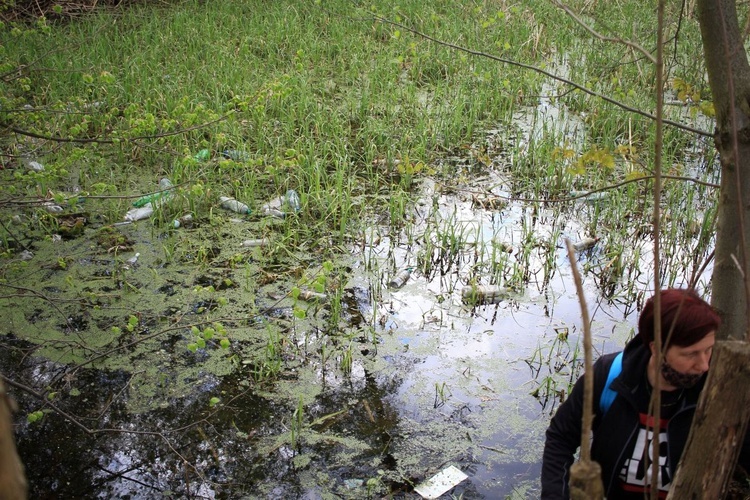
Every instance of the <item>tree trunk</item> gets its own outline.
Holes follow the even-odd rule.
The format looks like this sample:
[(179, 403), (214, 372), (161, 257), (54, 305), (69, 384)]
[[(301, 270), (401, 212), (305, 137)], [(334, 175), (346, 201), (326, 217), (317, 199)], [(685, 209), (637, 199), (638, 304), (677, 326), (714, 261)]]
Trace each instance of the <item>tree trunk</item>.
[(750, 357), (750, 345), (743, 341), (720, 341), (716, 345), (706, 386), (702, 392), (685, 449), (676, 474), (671, 484), (668, 499), (719, 499), (725, 496), (740, 451), (750, 415), (750, 366), (747, 361)]
[(27, 485), (24, 473), (24, 468), (17, 453), (13, 436), (12, 419), (12, 401), (6, 392), (2, 379), (0, 379), (0, 500), (22, 500), (27, 498)]
[(750, 417), (750, 346), (747, 342), (749, 293), (747, 255), (750, 227), (750, 68), (742, 39), (734, 0), (698, 0), (698, 18), (700, 25), (706, 66), (716, 114), (715, 144), (720, 156), (721, 178), (715, 259), (712, 281), (712, 303), (724, 320), (716, 336), (720, 339), (738, 339), (734, 341), (720, 340), (714, 351), (710, 372), (695, 415), (688, 440), (667, 498), (720, 498), (725, 495), (740, 451)]
[(745, 277), (747, 271), (745, 250), (749, 248), (750, 226), (750, 107), (750, 68), (743, 44), (734, 0), (699, 0), (698, 9), (705, 59), (716, 115), (715, 143), (720, 157), (722, 172), (718, 216), (717, 237), (714, 268), (712, 278), (712, 305), (717, 308), (723, 320), (722, 326), (717, 334), (718, 338), (744, 339), (748, 328)]

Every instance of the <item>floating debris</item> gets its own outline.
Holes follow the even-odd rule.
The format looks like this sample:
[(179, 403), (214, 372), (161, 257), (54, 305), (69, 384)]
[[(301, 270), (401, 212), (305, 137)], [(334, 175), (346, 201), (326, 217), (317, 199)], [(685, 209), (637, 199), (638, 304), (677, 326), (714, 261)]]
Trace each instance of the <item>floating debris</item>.
[(42, 172), (46, 169), (45, 168), (42, 164), (36, 161), (27, 161), (26, 164), (27, 168), (33, 171), (38, 172)]
[(280, 196), (266, 203), (261, 207), (261, 211), (263, 214), (272, 216), (278, 218), (284, 218), (287, 212), (287, 211), (298, 212), (301, 210), (301, 204), (299, 196), (295, 190), (290, 189), (282, 196)]
[(158, 200), (167, 201), (172, 195), (171, 189), (174, 187), (168, 178), (162, 178), (159, 183), (161, 191), (148, 195), (142, 197), (136, 200), (132, 204), (133, 206), (138, 208), (143, 207), (148, 204), (152, 204)]
[(594, 192), (573, 190), (569, 192), (572, 198), (579, 198), (587, 202), (591, 203), (604, 200), (609, 196), (608, 192), (604, 191), (598, 191)]
[(513, 248), (511, 244), (499, 240), (493, 239), (491, 243), (492, 243), (493, 247), (503, 252), (510, 253), (508, 254), (513, 253)]
[(233, 198), (224, 196), (220, 197), (220, 207), (239, 213), (244, 214), (248, 214), (251, 212), (249, 207), (245, 204)]
[(40, 205), (48, 212), (51, 213), (59, 213), (65, 211), (62, 207), (51, 202), (45, 202)]
[(258, 239), (252, 239), (244, 240), (241, 244), (242, 247), (258, 247), (265, 246), (269, 244), (269, 240), (266, 238), (262, 238)]
[(193, 218), (192, 214), (187, 214), (174, 220), (173, 223), (174, 228), (184, 227), (188, 228), (192, 227), (193, 223)]
[(393, 289), (398, 289), (402, 287), (409, 279), (412, 272), (413, 268), (406, 268), (394, 276), (388, 283), (388, 288)]
[(508, 298), (510, 296), (510, 292), (505, 288), (494, 285), (467, 285), (461, 289), (462, 300), (466, 303), (474, 304), (477, 303), (495, 303)]
[(573, 244), (573, 247), (576, 252), (581, 252), (593, 248), (600, 239), (601, 238), (585, 238)]
[(415, 491), (423, 498), (430, 499), (436, 499), (469, 477), (466, 474), (455, 466), (449, 466), (429, 479), (420, 484), (415, 487)]
[(486, 196), (484, 197), (472, 196), (472, 206), (477, 207), (488, 210), (501, 210), (507, 207), (509, 203), (506, 199), (495, 196)]
[(303, 300), (308, 301), (316, 300), (323, 301), (327, 300), (328, 296), (326, 294), (307, 290), (300, 290), (298, 298)]
[(144, 219), (149, 218), (154, 213), (154, 209), (151, 203), (147, 203), (147, 204), (139, 208), (135, 208), (130, 210), (126, 213), (124, 217), (124, 221), (129, 222), (133, 222)]

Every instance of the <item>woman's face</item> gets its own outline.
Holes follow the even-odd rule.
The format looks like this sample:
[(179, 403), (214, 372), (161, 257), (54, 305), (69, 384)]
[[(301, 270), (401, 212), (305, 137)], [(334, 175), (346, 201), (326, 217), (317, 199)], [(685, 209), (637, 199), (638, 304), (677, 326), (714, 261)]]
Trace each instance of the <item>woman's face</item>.
[(686, 347), (676, 346), (670, 346), (667, 350), (664, 356), (664, 361), (676, 371), (680, 373), (692, 375), (702, 375), (708, 371), (713, 348), (715, 343), (715, 332), (711, 332), (702, 339), (696, 343)]

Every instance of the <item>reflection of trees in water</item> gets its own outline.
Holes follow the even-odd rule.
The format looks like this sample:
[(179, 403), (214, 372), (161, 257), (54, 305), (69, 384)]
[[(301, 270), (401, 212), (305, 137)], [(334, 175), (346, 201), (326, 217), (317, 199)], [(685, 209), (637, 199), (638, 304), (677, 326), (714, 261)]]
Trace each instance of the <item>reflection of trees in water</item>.
[[(35, 424), (25, 424), (25, 415), (44, 405), (37, 399), (20, 391), (17, 396), (22, 411), (17, 415), (19, 451), (25, 464), (31, 488), (31, 497), (79, 498), (97, 496), (150, 496), (171, 492), (178, 495), (240, 494), (255, 491), (264, 483), (271, 497), (302, 494), (310, 488), (304, 477), (304, 470), (324, 468), (323, 473), (341, 479), (356, 477), (376, 478), (378, 469), (390, 469), (396, 465), (389, 449), (399, 425), (398, 411), (389, 400), (400, 384), (400, 379), (382, 377), (380, 381), (370, 373), (325, 391), (304, 412), (305, 432), (292, 453), (285, 437), (295, 408), (268, 400), (240, 387), (241, 375), (228, 376), (211, 394), (222, 393), (221, 403), (212, 408), (206, 394), (165, 401), (166, 408), (137, 415), (125, 413), (125, 400), (131, 377), (128, 373), (83, 369), (65, 376), (65, 366), (38, 361), (27, 355), (34, 346), (9, 338), (1, 338), (1, 365), (14, 369), (8, 375), (19, 380), (38, 380), (41, 374), (56, 384), (52, 391), (72, 386), (83, 388), (81, 396), (61, 398), (55, 405), (77, 421), (79, 426), (52, 412)], [(367, 444), (366, 450), (352, 450), (335, 440), (305, 439), (305, 433), (350, 438)], [(308, 465), (298, 466), (294, 458), (306, 455), (312, 457)], [(277, 446), (262, 446), (276, 439)]]

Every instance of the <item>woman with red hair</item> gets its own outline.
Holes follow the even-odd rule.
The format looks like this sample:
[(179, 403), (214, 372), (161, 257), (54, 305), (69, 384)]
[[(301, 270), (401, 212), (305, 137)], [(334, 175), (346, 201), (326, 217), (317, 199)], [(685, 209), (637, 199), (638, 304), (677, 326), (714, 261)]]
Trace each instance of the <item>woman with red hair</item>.
[[(659, 364), (654, 341), (654, 306), (652, 297), (645, 305), (638, 320), (638, 335), (628, 343), (623, 351), (602, 356), (594, 365), (594, 416), (591, 458), (601, 466), (606, 499), (642, 499), (649, 494), (651, 487), (652, 441), (654, 437), (654, 421), (649, 408), (653, 387), (658, 377), (661, 396), (659, 431), (659, 474), (657, 478), (660, 497), (666, 496), (687, 439), (699, 396), (705, 382), (717, 331), (721, 321), (715, 310), (692, 289), (668, 289), (661, 292), (661, 306), (662, 358)], [(546, 433), (542, 471), (542, 499), (568, 499), (569, 470), (580, 442), (583, 410), (583, 376), (576, 383), (568, 399), (559, 407)], [(746, 438), (739, 461), (746, 470), (750, 465), (750, 444)]]

